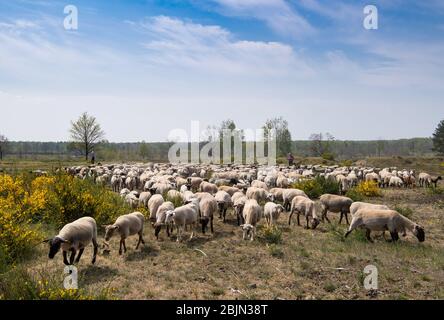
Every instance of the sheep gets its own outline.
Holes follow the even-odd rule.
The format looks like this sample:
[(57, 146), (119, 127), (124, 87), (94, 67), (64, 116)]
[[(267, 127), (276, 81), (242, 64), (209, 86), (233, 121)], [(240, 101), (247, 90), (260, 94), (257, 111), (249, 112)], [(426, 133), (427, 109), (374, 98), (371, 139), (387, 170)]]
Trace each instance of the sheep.
[(432, 176), (431, 179), (431, 183), (435, 186), (433, 187), (437, 188), (438, 181), (442, 180), (442, 177), (440, 176)]
[(399, 188), (403, 186), (404, 184), (402, 179), (398, 177), (392, 176), (390, 179), (389, 183), (389, 187), (397, 187)]
[(368, 241), (373, 243), (371, 236), (371, 231), (389, 231), (393, 242), (399, 241), (399, 232), (402, 232), (405, 236), (407, 230), (417, 237), (420, 242), (425, 242), (425, 233), (424, 228), (398, 213), (397, 211), (391, 210), (362, 209), (357, 211), (353, 218), (349, 229), (345, 236), (347, 238), (356, 228), (366, 229), (366, 237)]
[(247, 189), (246, 195), (247, 199), (253, 199), (257, 201), (258, 202), (263, 202), (268, 200), (273, 202), (274, 200), (274, 196), (266, 190), (262, 188), (251, 187)]
[(299, 196), (304, 196), (308, 198), (304, 191), (297, 189), (287, 189), (283, 191), (283, 199), (284, 207), (288, 212), (291, 208), (291, 204), (294, 197)]
[(418, 177), (420, 187), (426, 187), (430, 186), (431, 182), (432, 182), (431, 179), (432, 177), (428, 174), (423, 172), (421, 173), (420, 173)]
[[(156, 222), (154, 225), (155, 232), (155, 236), (159, 241), (159, 235), (161, 231), (162, 226), (165, 225), (166, 216), (166, 212), (174, 210), (174, 204), (171, 202), (164, 202), (158, 209), (156, 215)], [(170, 229), (168, 225), (167, 224), (167, 229), (166, 227), (168, 238), (170, 235)]]
[(353, 217), (356, 213), (358, 210), (365, 209), (384, 210), (390, 210), (390, 208), (385, 205), (381, 205), (368, 203), (362, 202), (354, 202), (350, 207), (350, 213), (352, 216)]
[(322, 205), (322, 222), (326, 219), (329, 224), (330, 222), (327, 215), (328, 212), (341, 213), (339, 224), (341, 224), (343, 217), (345, 216), (347, 224), (349, 224), (348, 215), (350, 211), (350, 207), (354, 201), (347, 197), (329, 194), (324, 194), (326, 195), (321, 196), (320, 201)]
[(274, 195), (275, 201), (283, 202), (283, 192), (287, 189), (279, 188), (274, 188), (269, 190), (270, 193)]
[(256, 224), (260, 221), (262, 214), (262, 210), (257, 201), (252, 199), (246, 201), (243, 211), (243, 216), (245, 223), (240, 226), (243, 231), (243, 240), (247, 240), (248, 237), (250, 237), (250, 240), (253, 241), (256, 233)]
[(150, 218), (149, 218), (153, 225), (156, 221), (157, 213), (159, 207), (165, 202), (162, 196), (160, 195), (153, 195), (150, 199), (148, 203), (148, 206), (150, 214)]
[(132, 209), (136, 209), (138, 207), (139, 203), (139, 199), (135, 193), (130, 192), (130, 193), (125, 196), (125, 201)]
[(276, 221), (278, 221), (280, 214), (284, 212), (285, 208), (281, 205), (276, 204), (272, 202), (268, 202), (264, 207), (264, 216), (268, 225), (270, 226), (274, 225)]
[(127, 251), (126, 244), (126, 239), (130, 236), (139, 235), (139, 239), (136, 247), (136, 251), (138, 249), (141, 243), (145, 244), (143, 237), (143, 231), (145, 218), (143, 214), (139, 212), (136, 212), (119, 217), (113, 225), (105, 226), (105, 245), (109, 248), (109, 241), (114, 235), (116, 231), (120, 236), (120, 240), (119, 255), (122, 255), (124, 249), (124, 253), (128, 252)]
[(141, 192), (138, 201), (139, 199), (139, 206), (142, 207), (148, 208), (148, 203), (151, 197), (152, 196), (150, 192)]
[(243, 211), (247, 198), (245, 195), (240, 196), (242, 197), (236, 197), (234, 201), (233, 202), (233, 207), (236, 213), (238, 226), (245, 223), (243, 216)]
[(289, 220), (289, 225), (291, 226), (292, 215), (296, 212), (297, 214), (297, 218), (298, 226), (300, 226), (300, 215), (303, 214), (306, 219), (306, 229), (309, 229), (309, 224), (310, 218), (312, 221), (312, 230), (316, 229), (320, 222), (316, 213), (315, 202), (306, 197), (302, 196), (297, 196), (293, 198), (291, 208)]
[(200, 191), (202, 192), (206, 192), (214, 195), (215, 194), (218, 192), (218, 187), (214, 184), (205, 181), (201, 183), (200, 187)]
[(239, 189), (235, 187), (225, 186), (221, 186), (220, 188), (219, 186), (219, 191), (223, 191), (227, 192), (230, 196), (232, 196), (236, 193), (240, 191)]
[(183, 200), (182, 195), (179, 191), (175, 190), (171, 190), (169, 191), (168, 192), (166, 198), (169, 200), (173, 200), (173, 201), (177, 199)]
[(170, 225), (173, 221), (177, 229), (177, 242), (181, 242), (181, 237), (184, 230), (187, 225), (191, 225), (192, 231), (190, 241), (194, 238), (194, 229), (198, 220), (199, 214), (200, 214), (199, 201), (198, 199), (194, 199), (191, 203), (167, 212), (165, 221), (166, 225)]
[[(94, 249), (92, 264), (95, 264), (98, 250), (97, 233), (97, 225), (95, 220), (90, 217), (84, 217), (64, 226), (59, 233), (59, 234), (52, 239), (44, 241), (49, 243), (50, 249), (48, 257), (52, 260), (61, 248), (63, 252), (63, 260), (65, 265), (72, 265), (79, 262), (83, 253), (85, 248), (92, 242)], [(68, 262), (67, 253), (71, 252), (70, 260)], [(80, 252), (75, 260), (75, 258), (78, 250)]]
[(228, 208), (232, 205), (232, 201), (231, 197), (227, 192), (223, 191), (218, 191), (214, 197), (217, 202), (219, 210), (219, 216), (221, 220), (223, 217), (223, 221), (225, 224), (226, 220), (226, 216)]
[(188, 179), (188, 183), (191, 187), (192, 192), (193, 191), (195, 191), (199, 190), (201, 185), (203, 181), (203, 179), (198, 177), (193, 177)]
[(251, 187), (257, 188), (261, 188), (264, 189), (268, 191), (269, 188), (268, 187), (266, 183), (262, 181), (256, 180), (254, 180), (253, 182), (252, 180)]
[(202, 227), (202, 233), (205, 234), (208, 223), (210, 223), (211, 233), (214, 234), (214, 215), (217, 213), (218, 209), (218, 203), (214, 197), (210, 196), (206, 196), (201, 199), (199, 205), (200, 210), (201, 214), (200, 219)]
[(278, 188), (282, 188), (284, 189), (288, 188), (289, 184), (289, 180), (282, 174), (278, 176), (276, 181), (276, 185)]

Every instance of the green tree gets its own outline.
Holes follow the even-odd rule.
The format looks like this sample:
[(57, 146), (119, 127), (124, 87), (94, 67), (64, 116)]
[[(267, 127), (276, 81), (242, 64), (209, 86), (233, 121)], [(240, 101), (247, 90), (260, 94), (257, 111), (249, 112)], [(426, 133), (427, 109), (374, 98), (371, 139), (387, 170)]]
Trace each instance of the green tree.
[(444, 154), (444, 120), (442, 120), (438, 125), (433, 136), (433, 151), (437, 152), (440, 154)]
[(276, 150), (278, 156), (285, 156), (291, 152), (292, 138), (291, 133), (288, 128), (288, 121), (284, 120), (283, 117), (276, 117), (278, 118), (268, 119), (263, 127), (265, 137), (267, 137), (271, 130), (275, 130), (276, 134)]
[(4, 154), (6, 153), (6, 149), (8, 144), (8, 140), (5, 135), (0, 134), (0, 161), (4, 160), (3, 159)]
[(310, 136), (309, 139), (311, 142), (311, 150), (314, 156), (323, 157), (325, 156), (330, 157), (332, 152), (332, 145), (335, 140), (334, 136), (329, 133), (324, 134), (322, 133), (315, 133)]
[(149, 158), (149, 148), (148, 143), (147, 143), (144, 141), (141, 142), (139, 149), (139, 154), (144, 160)]
[(97, 121), (95, 117), (91, 116), (86, 112), (84, 112), (77, 121), (71, 121), (71, 127), (70, 131), (72, 142), (74, 142), (78, 148), (82, 151), (85, 157), (86, 161), (88, 161), (88, 157), (94, 149), (97, 143), (104, 139), (105, 134), (100, 125)]

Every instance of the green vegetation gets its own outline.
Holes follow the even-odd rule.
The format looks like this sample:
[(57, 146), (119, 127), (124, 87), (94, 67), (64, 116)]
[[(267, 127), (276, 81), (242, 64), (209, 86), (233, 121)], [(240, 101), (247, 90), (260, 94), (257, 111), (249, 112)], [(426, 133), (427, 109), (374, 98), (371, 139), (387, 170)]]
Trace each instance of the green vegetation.
[(319, 197), (324, 194), (339, 194), (340, 192), (339, 184), (336, 182), (321, 176), (317, 176), (315, 179), (305, 180), (306, 181), (301, 181), (292, 185), (293, 188), (299, 189), (305, 192), (311, 199), (315, 199)]

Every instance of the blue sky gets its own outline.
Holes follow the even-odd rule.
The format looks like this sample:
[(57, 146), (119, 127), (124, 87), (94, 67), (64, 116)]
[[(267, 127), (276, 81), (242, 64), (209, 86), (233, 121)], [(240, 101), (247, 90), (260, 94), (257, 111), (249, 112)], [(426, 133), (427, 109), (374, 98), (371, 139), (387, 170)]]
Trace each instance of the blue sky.
[[(444, 1), (381, 0), (377, 1), (267, 0), (193, 0), (157, 1), (153, 0), (81, 1), (12, 0), (0, 2), (0, 131), (12, 140), (68, 140), (69, 121), (85, 110), (98, 117), (110, 141), (165, 141), (171, 129), (182, 128), (189, 131), (192, 119), (200, 121), (202, 129), (230, 117), (242, 128), (260, 128), (267, 118), (282, 116), (288, 120), (294, 139), (306, 139), (313, 132), (330, 132), (339, 139), (405, 138), (431, 135), (436, 125), (444, 116)], [(79, 10), (79, 30), (69, 32), (63, 28), (64, 6), (74, 4)], [(364, 8), (369, 3), (379, 8), (379, 30), (366, 30), (363, 26)]]

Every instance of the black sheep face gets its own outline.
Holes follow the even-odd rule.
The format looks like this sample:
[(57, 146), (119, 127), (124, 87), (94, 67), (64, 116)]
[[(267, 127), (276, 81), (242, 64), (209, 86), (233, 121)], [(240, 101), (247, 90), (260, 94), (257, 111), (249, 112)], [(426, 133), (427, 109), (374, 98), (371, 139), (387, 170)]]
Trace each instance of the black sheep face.
[(60, 251), (61, 247), (62, 244), (66, 242), (65, 241), (57, 237), (49, 241), (50, 250), (48, 255), (49, 259), (54, 259), (55, 255)]
[(420, 226), (416, 226), (414, 232), (416, 236), (420, 242), (424, 242), (425, 240), (425, 232), (424, 228)]

